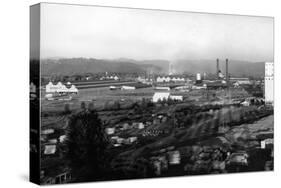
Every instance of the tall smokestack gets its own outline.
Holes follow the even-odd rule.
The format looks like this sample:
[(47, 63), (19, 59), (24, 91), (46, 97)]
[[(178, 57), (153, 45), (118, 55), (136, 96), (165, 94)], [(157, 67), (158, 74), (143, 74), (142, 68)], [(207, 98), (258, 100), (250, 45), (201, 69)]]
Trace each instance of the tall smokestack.
[(219, 79), (219, 59), (217, 57), (216, 62), (217, 62), (216, 69), (217, 78)]
[(225, 70), (226, 74), (226, 79), (227, 89), (229, 86), (229, 78), (228, 65), (228, 59), (226, 59), (226, 72)]

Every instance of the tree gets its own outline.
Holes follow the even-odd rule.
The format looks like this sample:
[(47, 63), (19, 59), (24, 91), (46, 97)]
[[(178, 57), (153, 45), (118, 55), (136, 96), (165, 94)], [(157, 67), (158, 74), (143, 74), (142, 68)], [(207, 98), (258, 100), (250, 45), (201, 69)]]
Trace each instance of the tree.
[(111, 106), (110, 108), (110, 104), (108, 100), (107, 100), (104, 105), (104, 110), (110, 110)]
[(81, 104), (81, 108), (82, 110), (86, 110), (86, 106), (85, 102), (82, 102)]
[(94, 103), (92, 102), (91, 101), (88, 105), (88, 108), (90, 111), (94, 110)]
[(64, 107), (64, 112), (62, 113), (66, 114), (70, 114), (71, 112), (70, 106), (67, 102)]
[(65, 146), (64, 157), (68, 162), (68, 164), (71, 170), (74, 181), (78, 182), (80, 181), (84, 181), (103, 180), (108, 173), (106, 173), (107, 167), (108, 162), (106, 156), (109, 156), (106, 154), (107, 148), (109, 143), (103, 128), (101, 120), (100, 120), (96, 111), (92, 109), (87, 109), (76, 114), (71, 116), (66, 136)]
[(147, 102), (145, 98), (143, 97), (141, 102), (141, 106), (142, 108), (146, 108), (147, 106)]
[(119, 101), (115, 101), (114, 104), (114, 110), (120, 110), (121, 106)]

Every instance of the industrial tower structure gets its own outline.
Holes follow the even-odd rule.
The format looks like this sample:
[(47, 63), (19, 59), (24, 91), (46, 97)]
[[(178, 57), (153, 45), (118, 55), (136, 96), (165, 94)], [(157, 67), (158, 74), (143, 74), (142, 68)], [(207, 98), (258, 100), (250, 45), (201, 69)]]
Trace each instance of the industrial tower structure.
[(274, 66), (273, 62), (265, 62), (265, 76), (264, 85), (265, 83), (264, 92), (265, 102), (268, 104), (272, 104), (273, 106), (274, 98)]

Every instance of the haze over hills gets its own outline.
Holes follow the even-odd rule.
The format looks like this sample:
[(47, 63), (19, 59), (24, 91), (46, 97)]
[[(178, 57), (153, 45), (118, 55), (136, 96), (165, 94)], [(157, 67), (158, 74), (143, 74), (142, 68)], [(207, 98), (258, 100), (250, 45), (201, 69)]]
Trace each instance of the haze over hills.
[[(182, 59), (174, 62), (173, 63), (173, 68), (177, 73), (181, 73), (185, 72), (188, 73), (202, 73), (206, 72), (207, 73), (216, 73), (216, 60), (192, 60)], [(253, 76), (257, 77), (264, 76), (264, 62), (253, 62), (234, 60), (229, 60), (229, 72), (231, 76), (237, 77), (241, 77), (246, 76), (246, 77)], [(225, 60), (220, 60), (219, 63), (221, 72), (225, 74)]]
[(119, 58), (114, 60), (115, 61), (128, 62), (136, 64), (148, 66), (149, 65), (157, 66), (157, 67), (161, 68), (162, 72), (167, 73), (168, 73), (169, 69), (169, 63), (171, 63), (167, 60), (156, 59), (148, 60), (137, 60), (125, 58)]
[(60, 58), (58, 59), (54, 58), (45, 59), (41, 60), (41, 70), (43, 75), (52, 75), (56, 74), (67, 75), (79, 74), (90, 73), (111, 72), (128, 73), (140, 73), (144, 72), (159, 73), (167, 73), (167, 68), (163, 68), (163, 66), (155, 66), (161, 64), (162, 62), (168, 65), (168, 61), (157, 61), (159, 60), (145, 61), (125, 60), (119, 59), (113, 60), (86, 58)]
[[(138, 60), (122, 58), (116, 59), (105, 59), (83, 58), (50, 58), (41, 60), (41, 70), (43, 75), (55, 75), (53, 74), (62, 75), (68, 75), (90, 73), (110, 72), (129, 73), (140, 73), (144, 72), (160, 74), (167, 74), (169, 71), (169, 61), (165, 60)], [(205, 73), (216, 73), (216, 60), (194, 60), (180, 59), (182, 60), (173, 61), (173, 70), (177, 73), (187, 73), (191, 74), (207, 72)], [(264, 62), (257, 62), (257, 63), (242, 61), (233, 60), (229, 60), (229, 69), (230, 75), (235, 76), (264, 76)], [(225, 60), (220, 60), (220, 69), (224, 74), (225, 70)]]

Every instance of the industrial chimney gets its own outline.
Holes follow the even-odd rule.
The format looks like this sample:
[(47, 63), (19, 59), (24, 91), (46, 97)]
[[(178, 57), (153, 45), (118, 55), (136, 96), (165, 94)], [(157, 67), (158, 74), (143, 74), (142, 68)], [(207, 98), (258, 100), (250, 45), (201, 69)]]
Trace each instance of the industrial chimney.
[(230, 79), (229, 72), (228, 68), (229, 69), (228, 63), (228, 59), (226, 59), (226, 82), (227, 86), (226, 84), (227, 88), (227, 94), (226, 94), (229, 101), (230, 101), (231, 97), (231, 94), (229, 88), (229, 84), (230, 86), (229, 81), (229, 77)]
[(217, 57), (216, 62), (217, 63), (216, 68), (217, 77), (219, 80), (219, 59)]
[(228, 59), (226, 59), (226, 72), (225, 70), (226, 74), (225, 72), (226, 76), (226, 78), (227, 90), (229, 87), (229, 78), (228, 65)]

